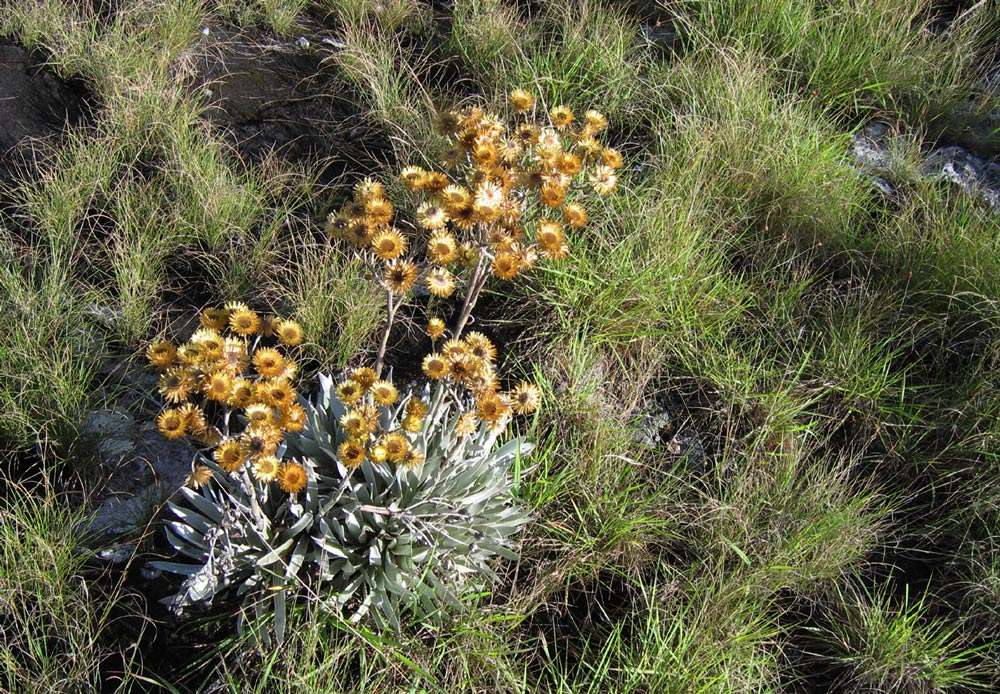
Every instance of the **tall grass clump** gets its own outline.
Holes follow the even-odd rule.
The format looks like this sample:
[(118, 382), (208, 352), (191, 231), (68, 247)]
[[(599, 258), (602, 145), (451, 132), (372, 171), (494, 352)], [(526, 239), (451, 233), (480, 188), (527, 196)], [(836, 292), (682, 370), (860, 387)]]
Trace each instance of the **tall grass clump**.
[(80, 531), (84, 520), (81, 513), (73, 510), (50, 489), (31, 488), (4, 478), (9, 493), (8, 500), (0, 511), (0, 683), (6, 691), (93, 691), (111, 683), (104, 679), (102, 670), (107, 660), (116, 660), (121, 680), (130, 679), (129, 674), (136, 669), (138, 655), (134, 649), (115, 644), (110, 632), (114, 618), (128, 610), (129, 599), (118, 594), (105, 596), (101, 591), (117, 592), (118, 588), (97, 582), (87, 565), (91, 554)]
[(0, 438), (7, 447), (19, 449), (36, 444), (54, 444), (64, 449), (73, 443), (79, 422), (91, 401), (94, 383), (104, 358), (104, 344), (87, 310), (87, 294), (74, 279), (70, 268), (58, 263), (34, 265), (36, 258), (15, 256), (11, 237), (5, 233), (0, 236), (7, 245), (0, 254), (3, 262), (0, 271), (0, 307), (11, 317), (11, 325), (0, 337), (0, 401), (4, 415), (0, 420)]
[(527, 23), (519, 18), (511, 5), (494, 0), (458, 0), (447, 48), (462, 59), (485, 90), (497, 100), (513, 85), (529, 86), (537, 91), (545, 104), (564, 104), (581, 111), (598, 102), (609, 116), (622, 120), (625, 113), (634, 112), (643, 89), (640, 76), (647, 59), (638, 48), (639, 22), (620, 9), (591, 0), (566, 0), (547, 4), (538, 23)]
[(931, 617), (927, 594), (911, 600), (908, 588), (898, 602), (886, 587), (870, 591), (852, 586), (838, 589), (831, 597), (825, 624), (815, 630), (815, 634), (826, 647), (827, 659), (838, 668), (839, 682), (845, 687), (862, 690), (912, 692), (977, 690), (989, 684), (981, 656), (983, 646), (974, 646), (954, 623)]
[(826, 2), (787, 0), (762, 5), (744, 0), (698, 0), (680, 4), (687, 29), (702, 45), (741, 45), (767, 54), (791, 74), (791, 78), (823, 105), (849, 115), (885, 111), (897, 114), (914, 127), (935, 127), (951, 125), (969, 100), (983, 97), (980, 81), (991, 49), (1000, 29), (996, 15), (984, 6), (967, 14), (944, 30), (934, 27), (934, 3), (929, 0), (875, 0)]
[(366, 273), (364, 262), (338, 249), (316, 244), (298, 242), (288, 252), (288, 258), (278, 263), (281, 270), (275, 273), (273, 292), (283, 305), (288, 306), (290, 315), (300, 322), (310, 339), (303, 348), (324, 370), (344, 368), (349, 360), (368, 344), (385, 316), (385, 308), (382, 293)]

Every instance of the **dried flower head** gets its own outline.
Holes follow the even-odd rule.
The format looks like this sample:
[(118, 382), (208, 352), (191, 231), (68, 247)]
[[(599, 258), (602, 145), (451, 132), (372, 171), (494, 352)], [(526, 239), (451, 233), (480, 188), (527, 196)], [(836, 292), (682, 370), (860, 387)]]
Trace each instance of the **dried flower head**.
[(282, 465), (277, 473), (277, 477), (280, 488), (287, 493), (296, 493), (301, 491), (305, 488), (308, 481), (308, 477), (305, 469), (301, 464), (294, 462), (289, 462)]

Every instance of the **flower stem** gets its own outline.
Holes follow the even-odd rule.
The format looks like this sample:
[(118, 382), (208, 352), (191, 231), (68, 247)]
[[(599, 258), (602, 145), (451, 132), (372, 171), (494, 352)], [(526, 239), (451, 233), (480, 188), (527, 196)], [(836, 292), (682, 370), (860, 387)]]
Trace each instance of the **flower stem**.
[(475, 306), (488, 275), (486, 271), (486, 256), (481, 251), (476, 267), (469, 284), (469, 291), (467, 294), (453, 332), (454, 339), (459, 339), (470, 316)]
[(398, 303), (394, 301), (394, 297), (391, 290), (387, 290), (387, 316), (385, 329), (383, 333), (377, 357), (375, 369), (378, 378), (380, 378), (383, 369), (386, 350), (389, 337), (398, 307)]

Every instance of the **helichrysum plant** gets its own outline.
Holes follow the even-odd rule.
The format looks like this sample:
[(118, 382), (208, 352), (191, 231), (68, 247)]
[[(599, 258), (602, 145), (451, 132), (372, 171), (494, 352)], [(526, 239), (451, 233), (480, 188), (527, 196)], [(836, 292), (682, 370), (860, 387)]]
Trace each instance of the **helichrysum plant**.
[[(543, 124), (535, 123), (534, 99), (525, 91), (513, 91), (514, 122), (506, 122), (475, 107), (441, 115), (441, 125), (455, 147), (439, 172), (408, 166), (400, 173), (416, 220), (403, 225), (382, 183), (367, 178), (356, 186), (352, 201), (329, 219), (329, 231), (357, 246), (386, 290), (388, 316), (374, 365), (357, 367), (336, 380), (320, 374), (318, 393), (309, 401), (295, 392), (295, 348), (304, 340), (300, 326), (291, 320), (260, 316), (241, 303), (202, 312), (200, 328), (179, 348), (160, 340), (149, 347), (148, 359), (161, 373), (160, 392), (168, 404), (157, 420), (166, 438), (190, 437), (201, 446), (200, 459), (180, 497), (170, 504), (166, 534), (178, 557), (154, 565), (185, 577), (169, 603), (177, 613), (227, 594), (242, 600), (241, 617), (273, 618), (275, 636), (284, 637), (288, 600), (303, 600), (356, 621), (367, 618), (380, 627), (400, 628), (406, 615), (429, 621), (462, 604), (462, 595), (492, 576), (495, 557), (514, 559), (514, 538), (529, 516), (513, 499), (514, 469), (532, 446), (518, 438), (504, 441), (511, 419), (534, 412), (541, 396), (537, 387), (525, 381), (505, 390), (496, 369), (497, 346), (483, 333), (463, 330), (489, 277), (511, 280), (543, 260), (559, 261), (570, 252), (566, 230), (587, 224), (587, 211), (572, 199), (582, 185), (606, 195), (614, 188), (622, 157), (596, 140), (607, 122), (592, 110), (578, 123), (569, 108), (554, 107)], [(459, 290), (460, 306), (450, 330), (441, 317), (431, 317), (426, 325), (434, 350), (419, 358), (424, 382), (402, 389), (382, 373), (394, 318), (418, 281), (426, 285), (431, 302), (448, 300)]]

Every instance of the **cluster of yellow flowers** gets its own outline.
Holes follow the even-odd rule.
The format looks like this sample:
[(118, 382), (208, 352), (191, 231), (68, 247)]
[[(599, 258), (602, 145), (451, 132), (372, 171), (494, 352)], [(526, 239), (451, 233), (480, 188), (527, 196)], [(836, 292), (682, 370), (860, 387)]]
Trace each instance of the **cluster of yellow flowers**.
[[(328, 219), (328, 232), (366, 250), (385, 263), (382, 279), (389, 292), (404, 296), (421, 277), (431, 295), (446, 298), (454, 292), (458, 280), (452, 272), (456, 265), (487, 264), (495, 276), (508, 280), (533, 267), (539, 259), (558, 260), (566, 257), (570, 249), (566, 229), (586, 226), (589, 214), (581, 203), (570, 199), (581, 186), (574, 185), (588, 170), (591, 189), (603, 196), (615, 190), (618, 169), (624, 164), (620, 153), (597, 140), (608, 123), (599, 111), (587, 111), (579, 122), (568, 106), (552, 107), (544, 124), (534, 123), (535, 99), (525, 90), (515, 90), (510, 96), (515, 115), (510, 123), (475, 106), (442, 114), (439, 124), (454, 145), (444, 164), (449, 173), (409, 165), (399, 173), (403, 186), (420, 197), (414, 213), (427, 259), (422, 268), (406, 253), (417, 244), (393, 224), (396, 211), (381, 182), (367, 178), (355, 187), (353, 199)], [(468, 289), (476, 291), (476, 274)]]
[(450, 339), (444, 342), (438, 350), (426, 356), (422, 364), (423, 373), (431, 380), (449, 382), (468, 391), (475, 399), (476, 409), (462, 415), (458, 424), (458, 434), (463, 435), (470, 433), (476, 429), (480, 420), (492, 427), (502, 427), (513, 414), (529, 414), (537, 408), (540, 398), (540, 390), (533, 384), (524, 381), (507, 393), (498, 392), (499, 380), (495, 370), (497, 350), (494, 344), (483, 334), (473, 331), (461, 339)]
[[(390, 381), (378, 378), (376, 371), (368, 366), (352, 370), (350, 377), (337, 384), (337, 395), (349, 408), (339, 422), (348, 436), (338, 451), (341, 460), (349, 469), (361, 465), (366, 459), (376, 463), (393, 462), (410, 468), (424, 461), (423, 453), (413, 446), (413, 435), (420, 431), (430, 404), (414, 396), (406, 402), (399, 430), (379, 431), (379, 406), (394, 406), (399, 398), (398, 388)], [(423, 361), (424, 372), (432, 380), (448, 379), (454, 384), (463, 386), (476, 397), (476, 408), (461, 415), (455, 431), (460, 437), (472, 434), (482, 421), (494, 427), (503, 427), (513, 413), (528, 414), (538, 406), (539, 392), (536, 386), (523, 382), (509, 393), (497, 393), (499, 382), (494, 366), (498, 350), (485, 335), (473, 332), (462, 340), (449, 340), (442, 347), (442, 352), (429, 354)]]
[[(294, 321), (260, 315), (241, 303), (230, 303), (226, 307), (205, 309), (199, 316), (201, 325), (184, 344), (177, 346), (166, 340), (154, 341), (147, 349), (147, 359), (160, 373), (159, 392), (170, 405), (159, 414), (157, 421), (159, 432), (169, 440), (189, 436), (206, 448), (214, 448), (213, 458), (224, 471), (237, 472), (249, 464), (256, 478), (265, 483), (277, 480), (284, 491), (293, 492), (303, 489), (307, 481), (305, 469), (296, 462), (281, 462), (276, 453), (285, 433), (301, 431), (305, 424), (305, 410), (297, 403), (297, 392), (291, 383), (297, 372), (296, 361), (277, 347), (294, 348), (303, 341), (303, 329)], [(189, 481), (197, 488), (211, 478), (211, 469), (197, 465)], [(242, 430), (236, 433), (232, 417), (235, 413), (244, 420)], [(221, 428), (208, 422), (212, 416), (222, 422)], [(264, 346), (264, 341), (271, 341), (275, 346)]]
[(390, 407), (396, 404), (400, 397), (397, 387), (389, 380), (379, 378), (377, 372), (369, 367), (359, 367), (350, 372), (350, 377), (337, 385), (337, 396), (349, 408), (340, 420), (341, 427), (347, 434), (347, 440), (340, 445), (338, 452), (341, 462), (350, 469), (358, 468), (366, 459), (376, 463), (392, 462), (407, 467), (416, 467), (424, 461), (424, 454), (413, 445), (408, 435), (420, 431), (429, 409), (429, 403), (413, 396), (406, 404), (400, 430), (380, 431), (379, 407)]

